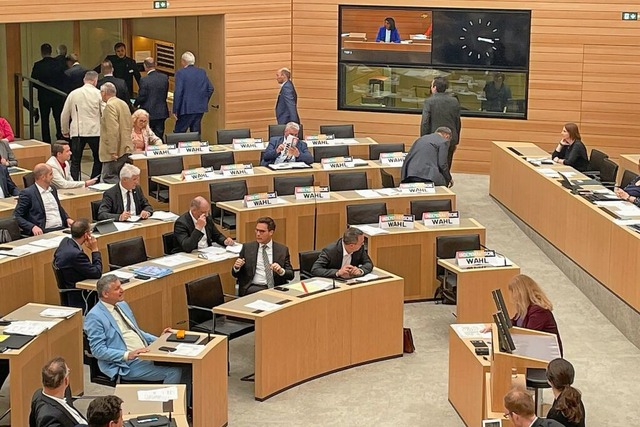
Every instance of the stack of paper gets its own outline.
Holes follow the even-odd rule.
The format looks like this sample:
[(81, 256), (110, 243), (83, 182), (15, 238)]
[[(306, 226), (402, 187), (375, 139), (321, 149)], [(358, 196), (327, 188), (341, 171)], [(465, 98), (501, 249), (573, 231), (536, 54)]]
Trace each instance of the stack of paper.
[(478, 338), (487, 339), (491, 339), (491, 332), (482, 333), (482, 330), (487, 326), (484, 324), (451, 324), (452, 327), (459, 337), (463, 339)]
[(395, 195), (399, 194), (399, 191), (397, 189), (393, 188), (384, 188), (382, 189), (376, 189), (375, 192), (387, 196)]
[(79, 310), (71, 308), (64, 308), (48, 308), (39, 313), (41, 317), (62, 318), (68, 318), (75, 314)]
[(553, 178), (559, 178), (560, 176), (558, 172), (553, 169), (549, 168), (538, 168), (540, 169), (536, 169), (536, 171), (548, 177)]
[(124, 271), (120, 270), (116, 270), (114, 271), (110, 271), (109, 274), (112, 274), (116, 276), (121, 280), (129, 280), (134, 277), (134, 274)]
[(150, 218), (153, 219), (169, 222), (174, 222), (179, 216), (171, 212), (161, 211), (154, 211)]
[(277, 309), (282, 308), (282, 306), (277, 304), (262, 300), (259, 299), (251, 303), (245, 305), (245, 307), (256, 310), (267, 311), (272, 311)]
[(55, 321), (12, 321), (12, 323), (6, 327), (3, 332), (5, 334), (12, 334), (30, 336), (36, 336), (52, 327), (58, 323)]
[(356, 193), (361, 196), (365, 198), (372, 198), (381, 197), (381, 194), (373, 190), (366, 189), (364, 190), (355, 190)]
[(31, 245), (33, 245), (44, 248), (56, 248), (58, 247), (65, 236), (58, 236), (53, 238), (47, 239), (43, 239), (30, 242)]
[[(23, 246), (10, 249), (11, 250), (0, 250), (0, 255), (10, 256), (15, 257), (22, 256), (32, 252), (31, 248), (29, 246), (31, 245), (23, 245)], [(33, 247), (36, 251), (45, 249), (43, 248)]]
[(176, 355), (185, 356), (196, 356), (206, 347), (202, 345), (194, 344), (181, 343), (176, 346), (176, 351), (170, 354)]
[(152, 262), (161, 265), (168, 267), (173, 267), (195, 261), (191, 258), (183, 255), (177, 254), (176, 255), (172, 255), (159, 258), (152, 260)]
[(379, 276), (375, 274), (371, 273), (362, 276), (355, 279), (358, 282), (366, 282), (374, 280), (379, 278)]
[(88, 188), (99, 191), (105, 191), (109, 189), (115, 185), (116, 184), (102, 183), (98, 183), (88, 187)]
[(234, 245), (226, 247), (226, 251), (230, 252), (234, 254), (239, 254), (243, 246), (241, 243), (235, 243)]
[(366, 225), (353, 225), (353, 227), (355, 227), (359, 229), (365, 233), (366, 234), (370, 235), (387, 234), (390, 232), (388, 231), (380, 228), (376, 226)]
[(138, 224), (133, 223), (129, 222), (113, 222), (114, 226), (116, 227), (118, 231), (126, 231), (131, 229)]

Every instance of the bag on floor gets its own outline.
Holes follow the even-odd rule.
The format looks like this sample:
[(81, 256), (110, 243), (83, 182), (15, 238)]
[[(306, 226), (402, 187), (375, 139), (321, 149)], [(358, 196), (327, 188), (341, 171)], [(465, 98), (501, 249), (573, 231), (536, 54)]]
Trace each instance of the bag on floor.
[(403, 328), (403, 349), (404, 353), (413, 353), (415, 350), (411, 329), (409, 328)]

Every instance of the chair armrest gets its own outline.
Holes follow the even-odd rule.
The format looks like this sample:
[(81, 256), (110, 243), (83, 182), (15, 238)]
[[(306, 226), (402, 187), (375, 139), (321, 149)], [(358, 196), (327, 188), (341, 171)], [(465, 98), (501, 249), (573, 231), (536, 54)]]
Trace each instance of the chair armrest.
[(188, 310), (189, 309), (193, 309), (207, 312), (212, 313), (213, 313), (212, 309), (210, 308), (203, 307), (192, 305), (187, 305)]
[(85, 291), (85, 289), (74, 288), (72, 289), (60, 289), (59, 287), (58, 292), (62, 294), (62, 293), (79, 292)]
[(117, 265), (109, 263), (109, 265), (110, 271), (117, 270), (123, 268), (122, 266)]
[(236, 295), (233, 295), (225, 293), (223, 293), (223, 296), (230, 299), (234, 300), (240, 298)]

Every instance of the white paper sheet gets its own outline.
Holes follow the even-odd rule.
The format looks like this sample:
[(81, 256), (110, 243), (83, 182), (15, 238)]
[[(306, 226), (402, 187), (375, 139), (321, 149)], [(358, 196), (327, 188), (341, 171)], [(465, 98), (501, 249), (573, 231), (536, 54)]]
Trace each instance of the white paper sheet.
[(179, 216), (171, 212), (161, 211), (154, 211), (150, 218), (153, 219), (164, 221), (176, 221)]
[(197, 356), (205, 347), (204, 345), (190, 344), (185, 343), (181, 343), (176, 346), (176, 351), (170, 354), (176, 355), (187, 356)]
[(245, 305), (245, 307), (256, 310), (268, 311), (272, 311), (281, 308), (282, 306), (277, 304), (262, 300), (257, 300), (253, 302)]
[(362, 276), (355, 279), (358, 282), (365, 282), (377, 279), (379, 276), (375, 274), (371, 273)]
[(386, 196), (395, 195), (400, 194), (398, 190), (391, 188), (384, 188), (382, 189), (376, 189), (375, 192), (379, 193)]
[(35, 246), (28, 244), (27, 245), (23, 245), (19, 247), (12, 248), (11, 250), (0, 250), (0, 255), (4, 255), (16, 257), (25, 255), (32, 252), (36, 252), (41, 251), (47, 248)]
[(361, 196), (365, 198), (374, 198), (381, 197), (381, 194), (373, 190), (366, 189), (364, 190), (355, 190), (356, 193)]
[(481, 331), (487, 326), (484, 324), (452, 324), (451, 326), (461, 339), (465, 339), (478, 338), (487, 339), (491, 339), (491, 332), (482, 333)]
[(203, 249), (199, 249), (198, 251), (205, 254), (218, 255), (225, 254), (226, 252), (226, 248), (217, 245), (213, 245), (211, 246)]
[(56, 248), (58, 247), (65, 236), (58, 236), (53, 238), (47, 239), (43, 239), (35, 241), (30, 242), (30, 245), (33, 245), (44, 248)]
[(4, 329), (4, 334), (16, 334), (30, 336), (36, 336), (57, 324), (57, 321), (14, 321)]
[(332, 142), (335, 144), (347, 144), (351, 145), (354, 144), (358, 144), (358, 141), (353, 138), (335, 138)]
[(353, 227), (355, 227), (361, 230), (365, 233), (370, 235), (387, 234), (390, 232), (388, 231), (375, 226), (368, 225), (364, 224), (366, 225), (353, 225)]
[(161, 265), (167, 267), (173, 267), (194, 261), (193, 259), (179, 254), (175, 254), (177, 255), (172, 255), (159, 258), (152, 260), (153, 263)]
[(234, 254), (239, 254), (243, 246), (241, 243), (235, 243), (234, 245), (226, 247), (226, 251), (230, 252)]
[(118, 231), (125, 231), (129, 230), (138, 224), (126, 222), (113, 222), (114, 226), (116, 227)]
[(119, 279), (124, 280), (129, 280), (135, 276), (133, 275), (135, 274), (120, 270), (116, 270), (114, 271), (110, 271), (109, 274), (112, 274), (118, 277)]
[(102, 183), (99, 183), (89, 186), (90, 189), (101, 191), (105, 191), (109, 189), (115, 185), (116, 184)]
[(150, 390), (140, 390), (137, 392), (139, 401), (148, 401), (167, 402), (171, 400), (176, 400), (178, 397), (178, 392), (177, 387), (173, 386)]
[(71, 316), (77, 312), (77, 309), (61, 308), (48, 308), (40, 312), (40, 316), (44, 317), (57, 318), (67, 318)]
[(133, 223), (138, 222), (141, 218), (140, 216), (136, 215), (132, 215), (125, 221)]

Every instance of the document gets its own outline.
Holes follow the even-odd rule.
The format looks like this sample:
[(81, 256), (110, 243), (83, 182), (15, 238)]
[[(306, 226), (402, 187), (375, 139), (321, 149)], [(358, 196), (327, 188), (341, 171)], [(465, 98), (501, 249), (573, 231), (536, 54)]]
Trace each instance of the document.
[(257, 300), (253, 302), (245, 305), (245, 307), (256, 310), (269, 311), (273, 311), (282, 307), (282, 306), (277, 304), (262, 300)]
[(305, 280), (298, 283), (291, 284), (286, 286), (287, 288), (298, 291), (304, 293), (311, 293), (332, 288), (333, 284), (330, 282), (328, 283), (324, 281), (318, 280), (311, 280), (309, 281)]
[(171, 400), (176, 400), (178, 397), (178, 392), (177, 387), (174, 386), (170, 387), (166, 387), (157, 389), (149, 390), (138, 390), (138, 401), (148, 401), (167, 402)]
[(133, 278), (135, 274), (120, 270), (116, 270), (114, 271), (110, 271), (109, 274), (112, 274), (118, 277), (119, 279), (124, 280), (129, 280)]
[(22, 256), (32, 252), (31, 248), (34, 248), (36, 252), (37, 251), (43, 250), (46, 248), (43, 248), (35, 246), (28, 245), (24, 245), (20, 247), (13, 248), (10, 250), (0, 250), (0, 255), (2, 255), (16, 257)]
[(400, 194), (401, 193), (397, 190), (393, 188), (385, 188), (381, 189), (377, 189), (374, 191), (385, 196), (388, 196)]
[(353, 138), (335, 138), (332, 142), (335, 144), (346, 144), (350, 145), (354, 144), (358, 144), (358, 141)]
[(488, 263), (492, 266), (496, 267), (509, 266), (513, 265), (512, 261), (509, 259), (503, 256), (495, 254), (497, 255), (494, 257), (487, 257), (485, 258)]
[(140, 220), (141, 218), (140, 216), (136, 215), (132, 215), (125, 221), (129, 222), (134, 223)]
[(194, 259), (180, 254), (175, 254), (177, 255), (172, 255), (159, 258), (152, 260), (151, 262), (167, 267), (173, 267), (184, 264), (195, 261)]
[(381, 197), (381, 194), (380, 194), (373, 190), (366, 189), (364, 190), (355, 190), (356, 193), (362, 197), (367, 198), (374, 198)]
[(116, 184), (102, 183), (98, 183), (88, 187), (88, 188), (99, 191), (105, 191), (109, 189), (115, 185)]
[(39, 313), (41, 317), (60, 318), (68, 318), (75, 314), (79, 310), (68, 308), (48, 308)]
[(4, 329), (3, 334), (10, 334), (30, 336), (36, 336), (52, 327), (58, 323), (55, 321), (14, 321)]
[(235, 243), (235, 244), (230, 246), (226, 246), (226, 251), (230, 252), (234, 254), (239, 254), (243, 246), (241, 243)]
[(14, 149), (19, 149), (24, 147), (20, 144), (14, 143), (9, 143), (9, 147), (13, 150)]
[(548, 177), (555, 178), (559, 178), (560, 176), (560, 174), (556, 171), (554, 169), (548, 168), (539, 168), (534, 170)]
[(114, 226), (116, 227), (118, 231), (126, 231), (132, 229), (133, 227), (138, 225), (138, 224), (127, 222), (113, 222)]
[(353, 158), (353, 162), (354, 166), (368, 166), (368, 161), (363, 159), (357, 158)]
[(374, 235), (383, 234), (387, 234), (390, 232), (388, 231), (380, 228), (376, 226), (366, 225), (353, 225), (353, 227), (357, 228), (364, 232), (365, 234)]
[(221, 255), (226, 253), (226, 248), (216, 245), (212, 245), (212, 246), (202, 249), (197, 250), (201, 253), (215, 255)]
[(161, 211), (154, 211), (150, 218), (153, 219), (169, 222), (174, 222), (179, 216), (171, 212)]
[(452, 324), (451, 326), (460, 338), (465, 339), (477, 338), (486, 339), (491, 339), (491, 332), (482, 333), (481, 331), (487, 326), (484, 324)]
[(47, 239), (43, 239), (35, 241), (30, 242), (30, 245), (33, 245), (44, 248), (56, 248), (58, 247), (65, 236), (58, 236), (53, 238)]
[(380, 276), (377, 275), (372, 273), (370, 273), (360, 277), (355, 278), (356, 282), (366, 282), (374, 280), (379, 278)]
[(173, 355), (188, 356), (192, 357), (198, 355), (205, 347), (204, 345), (181, 343), (176, 346), (176, 351), (171, 353)]

